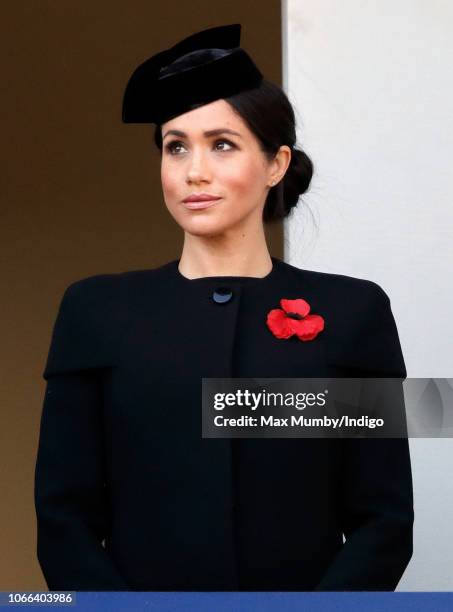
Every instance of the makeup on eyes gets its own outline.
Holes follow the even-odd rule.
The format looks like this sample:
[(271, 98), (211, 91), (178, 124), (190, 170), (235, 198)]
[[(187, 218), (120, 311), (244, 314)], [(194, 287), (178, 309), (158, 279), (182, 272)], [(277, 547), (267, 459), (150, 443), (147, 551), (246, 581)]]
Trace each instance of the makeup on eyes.
[[(174, 155), (173, 151), (175, 146), (178, 145), (184, 145), (184, 143), (180, 140), (172, 140), (165, 145), (165, 150), (171, 154)], [(214, 146), (221, 142), (225, 143), (233, 149), (237, 148), (237, 145), (233, 142), (227, 139), (223, 138), (219, 138), (214, 141)], [(227, 149), (225, 150), (221, 150), (218, 152), (226, 152), (230, 150), (231, 149)]]

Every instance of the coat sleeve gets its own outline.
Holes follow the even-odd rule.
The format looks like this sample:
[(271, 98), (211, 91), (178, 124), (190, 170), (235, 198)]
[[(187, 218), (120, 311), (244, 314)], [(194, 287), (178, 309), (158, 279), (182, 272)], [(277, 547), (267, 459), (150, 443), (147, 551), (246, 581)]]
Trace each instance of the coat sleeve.
[(84, 281), (79, 281), (67, 288), (61, 302), (54, 328), (46, 367), (43, 376), (47, 381), (41, 419), (39, 441), (35, 470), (35, 505), (37, 520), (37, 552), (39, 562), (49, 589), (54, 590), (94, 590), (98, 591), (127, 590), (128, 586), (104, 548), (103, 542), (109, 531), (108, 491), (103, 454), (101, 369), (93, 366), (100, 365), (99, 344), (94, 345), (93, 330), (86, 307), (88, 302), (93, 310), (96, 306), (96, 300), (87, 301)]
[[(320, 591), (394, 591), (412, 556), (413, 544), (413, 493), (409, 446), (407, 438), (350, 438), (341, 440), (343, 461), (340, 491), (341, 525), (346, 541), (328, 568), (315, 590)], [(404, 412), (404, 396), (402, 385), (406, 372), (397, 331), (388, 296), (379, 286), (374, 284), (373, 296), (361, 318), (363, 322), (354, 339), (360, 355), (360, 361), (357, 365), (360, 376), (399, 378), (395, 388), (396, 397), (395, 406)]]

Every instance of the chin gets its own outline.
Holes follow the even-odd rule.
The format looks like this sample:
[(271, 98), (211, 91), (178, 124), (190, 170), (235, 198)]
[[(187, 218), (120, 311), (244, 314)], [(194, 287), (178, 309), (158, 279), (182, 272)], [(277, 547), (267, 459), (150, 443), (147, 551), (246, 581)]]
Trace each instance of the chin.
[(222, 215), (194, 215), (190, 218), (186, 217), (178, 221), (179, 225), (187, 232), (196, 236), (214, 237), (223, 235), (235, 228), (237, 229), (243, 222), (242, 218), (231, 217), (224, 214)]
[(179, 208), (169, 209), (171, 215), (182, 230), (192, 235), (202, 237), (212, 237), (224, 235), (232, 230), (237, 230), (246, 223), (249, 219), (250, 212), (246, 212), (242, 211), (242, 214), (230, 214), (226, 209), (220, 210), (220, 208), (215, 211), (214, 207), (203, 211), (183, 211)]
[(183, 230), (189, 234), (196, 236), (203, 237), (211, 237), (219, 236), (223, 234), (227, 228), (219, 227), (211, 225), (202, 226), (197, 224), (186, 224), (182, 226)]

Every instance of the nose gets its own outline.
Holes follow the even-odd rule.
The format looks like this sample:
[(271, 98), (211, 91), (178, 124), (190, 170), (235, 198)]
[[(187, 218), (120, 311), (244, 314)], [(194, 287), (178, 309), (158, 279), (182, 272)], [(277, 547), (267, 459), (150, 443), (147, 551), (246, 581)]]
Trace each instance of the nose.
[(210, 181), (210, 176), (209, 165), (202, 151), (194, 151), (190, 158), (188, 165), (187, 172), (187, 182), (192, 183), (197, 183), (203, 181)]

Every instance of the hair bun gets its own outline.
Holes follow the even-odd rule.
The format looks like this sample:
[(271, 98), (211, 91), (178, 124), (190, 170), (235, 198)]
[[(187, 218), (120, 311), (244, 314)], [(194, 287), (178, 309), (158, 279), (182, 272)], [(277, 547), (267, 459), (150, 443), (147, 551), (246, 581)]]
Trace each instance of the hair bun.
[(291, 160), (283, 180), (283, 188), (284, 192), (283, 196), (285, 216), (297, 205), (300, 195), (304, 193), (308, 190), (313, 174), (313, 163), (306, 153), (302, 150), (293, 147)]
[(313, 174), (313, 163), (304, 151), (293, 147), (291, 161), (287, 173), (289, 173), (292, 179), (293, 177), (294, 187), (297, 187), (299, 195), (304, 193), (308, 190)]

